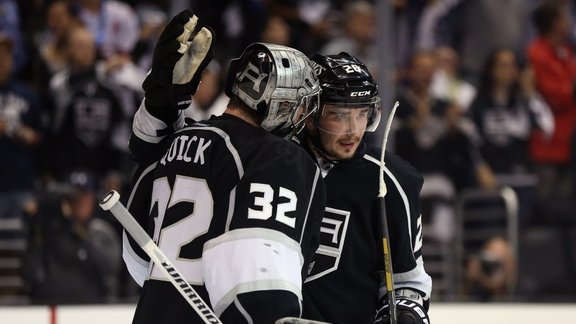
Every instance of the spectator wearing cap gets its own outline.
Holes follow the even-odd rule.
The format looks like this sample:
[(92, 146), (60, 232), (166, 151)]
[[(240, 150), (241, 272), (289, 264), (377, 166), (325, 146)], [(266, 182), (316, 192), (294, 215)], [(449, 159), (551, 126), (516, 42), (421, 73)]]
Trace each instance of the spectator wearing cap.
[(24, 265), (24, 271), (30, 296), (34, 303), (49, 304), (72, 304), (101, 303), (113, 301), (117, 298), (121, 251), (119, 236), (111, 224), (97, 216), (96, 179), (87, 172), (72, 172), (60, 186), (60, 191), (54, 191), (39, 201), (35, 213), (29, 215), (31, 233), (28, 252)]

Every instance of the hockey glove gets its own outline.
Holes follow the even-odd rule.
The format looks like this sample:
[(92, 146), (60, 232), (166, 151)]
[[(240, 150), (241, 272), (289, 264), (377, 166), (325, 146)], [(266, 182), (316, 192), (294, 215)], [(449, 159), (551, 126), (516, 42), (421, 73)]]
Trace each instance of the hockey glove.
[(176, 15), (166, 26), (159, 38), (153, 53), (152, 67), (142, 85), (145, 92), (145, 106), (152, 115), (169, 124), (176, 120), (178, 116), (178, 110), (187, 108), (191, 102), (191, 97), (196, 91), (200, 82), (202, 72), (213, 57), (213, 32), (204, 26), (196, 33), (196, 26), (199, 19), (189, 10), (185, 10)]
[[(397, 324), (429, 324), (430, 320), (425, 309), (422, 296), (418, 293), (409, 289), (399, 289), (394, 293), (396, 294), (397, 320)], [(384, 296), (381, 300), (380, 305), (382, 305), (378, 310), (375, 319), (374, 324), (390, 324), (388, 299)]]

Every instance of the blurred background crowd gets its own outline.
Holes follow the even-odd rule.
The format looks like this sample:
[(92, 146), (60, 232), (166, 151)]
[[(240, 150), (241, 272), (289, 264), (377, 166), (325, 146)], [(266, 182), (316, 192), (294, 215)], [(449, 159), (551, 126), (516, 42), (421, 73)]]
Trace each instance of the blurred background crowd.
[[(83, 0), (0, 0), (0, 304), (55, 304), (133, 302), (139, 293), (121, 262), (121, 226), (97, 207), (97, 199), (110, 189), (118, 190), (126, 200), (134, 166), (127, 149), (131, 119), (143, 96), (142, 82), (148, 70), (155, 42), (169, 18), (184, 8), (192, 8), (203, 24), (211, 26), (216, 34), (216, 57), (204, 72), (202, 83), (187, 113), (196, 120), (223, 112), (228, 98), (222, 93), (228, 60), (238, 55), (250, 42), (261, 41), (293, 46), (307, 54), (348, 52), (363, 60), (381, 83), (385, 115), (395, 99), (401, 103), (393, 127), (391, 149), (417, 167), (426, 177), (422, 193), (425, 266), (434, 279), (433, 301), (576, 301), (576, 55), (576, 0), (388, 0), (384, 1), (324, 0), (159, 0), (155, 1)], [(381, 41), (383, 33), (388, 41), (385, 49)]]

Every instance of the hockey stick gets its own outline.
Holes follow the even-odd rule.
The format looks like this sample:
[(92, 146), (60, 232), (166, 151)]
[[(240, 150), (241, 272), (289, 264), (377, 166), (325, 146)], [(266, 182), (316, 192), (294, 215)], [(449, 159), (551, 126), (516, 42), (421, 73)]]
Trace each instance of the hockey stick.
[[(188, 302), (202, 319), (206, 323), (210, 323), (221, 324), (221, 322), (196, 292), (190, 284), (188, 283), (155, 243), (136, 221), (130, 213), (120, 201), (120, 196), (117, 191), (112, 190), (104, 197), (100, 203), (100, 207), (105, 210), (109, 210), (122, 225), (126, 231), (130, 234), (139, 245), (150, 257), (156, 264), (161, 265), (160, 269), (180, 293)], [(310, 320), (292, 317), (287, 317), (276, 320), (275, 324), (330, 324), (328, 323)]]
[(385, 166), (385, 152), (389, 133), (394, 115), (399, 104), (398, 101), (396, 101), (389, 115), (384, 133), (382, 147), (380, 162), (379, 194), (382, 217), (382, 239), (384, 255), (386, 286), (386, 291), (389, 303), (389, 310), (390, 324), (397, 324), (397, 313), (395, 299), (393, 276), (393, 271), (391, 253), (389, 243), (389, 237), (385, 198), (387, 191), (386, 185), (384, 180)]
[(131, 235), (136, 242), (150, 257), (153, 262), (157, 265), (172, 284), (193, 308), (202, 320), (206, 323), (222, 324), (221, 322), (188, 282), (185, 280), (181, 274), (168, 259), (162, 251), (142, 228), (130, 213), (120, 201), (120, 196), (117, 191), (112, 190), (104, 197), (100, 203), (100, 207), (105, 210), (109, 210), (122, 225), (127, 232)]

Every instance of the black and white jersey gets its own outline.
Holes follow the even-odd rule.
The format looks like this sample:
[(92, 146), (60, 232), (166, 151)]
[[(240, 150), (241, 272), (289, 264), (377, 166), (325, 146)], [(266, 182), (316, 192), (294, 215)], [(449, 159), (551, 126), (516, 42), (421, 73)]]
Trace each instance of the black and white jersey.
[[(327, 194), (326, 212), (321, 224), (320, 244), (304, 285), (304, 313), (302, 317), (334, 323), (373, 323), (380, 289), (386, 290), (381, 276), (384, 269), (382, 241), (382, 218), (379, 195), (380, 150), (367, 149), (363, 143), (353, 159), (332, 163), (321, 163)], [(419, 194), (423, 181), (422, 176), (409, 164), (394, 154), (386, 152), (385, 182), (387, 186), (386, 207), (388, 221), (395, 288), (409, 288), (419, 291), (425, 299), (429, 298), (431, 290), (431, 278), (424, 270), (422, 258), (422, 229), (420, 215)]]
[[(251, 125), (236, 117), (227, 114), (182, 128), (155, 144), (152, 137), (142, 136), (142, 128), (155, 128), (150, 125), (135, 125), (131, 147), (134, 151), (150, 153), (150, 145), (154, 143), (156, 159), (142, 163), (136, 175), (128, 206), (129, 210), (148, 231), (156, 243), (224, 323), (273, 323), (276, 319), (287, 316), (300, 316), (302, 298), (301, 287), (311, 259), (318, 245), (318, 235), (325, 204), (325, 193), (320, 170), (308, 154), (297, 145)], [(143, 287), (133, 323), (202, 323), (200, 319), (155, 265), (148, 263), (148, 259), (132, 240), (124, 236), (124, 259), (131, 274)]]

